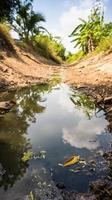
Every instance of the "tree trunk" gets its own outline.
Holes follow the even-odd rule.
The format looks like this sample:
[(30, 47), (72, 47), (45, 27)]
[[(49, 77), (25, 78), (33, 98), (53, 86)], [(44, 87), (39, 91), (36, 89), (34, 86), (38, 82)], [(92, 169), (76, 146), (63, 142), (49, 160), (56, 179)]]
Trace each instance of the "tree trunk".
[(88, 53), (90, 53), (95, 50), (95, 46), (94, 41), (92, 37), (92, 35), (90, 35), (88, 41)]

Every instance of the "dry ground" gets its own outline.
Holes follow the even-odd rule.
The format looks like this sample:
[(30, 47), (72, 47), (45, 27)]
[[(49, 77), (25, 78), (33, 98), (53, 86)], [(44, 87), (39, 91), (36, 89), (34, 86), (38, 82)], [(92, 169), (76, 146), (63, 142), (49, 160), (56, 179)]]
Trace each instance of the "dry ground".
[(51, 61), (49, 61), (44, 58), (38, 56), (38, 57), (33, 55), (29, 52), (25, 52), (19, 48), (15, 46), (17, 54), (16, 56), (8, 56), (7, 53), (3, 53), (3, 58), (0, 59), (0, 83), (1, 87), (5, 85), (16, 86), (22, 86), (31, 83), (43, 82), (49, 79), (52, 74), (56, 72), (60, 74), (62, 78), (62, 82), (69, 84), (71, 84), (78, 88), (82, 88), (82, 87), (93, 91), (94, 90), (98, 90), (98, 93), (101, 95), (108, 93), (108, 95), (112, 94), (112, 53), (110, 52), (104, 54), (100, 54), (96, 56), (89, 57), (77, 63), (74, 63), (70, 65), (66, 66), (61, 66), (57, 65)]
[(39, 57), (36, 57), (29, 52), (25, 52), (17, 47), (15, 47), (16, 49), (16, 53), (18, 54), (11, 56), (6, 54), (8, 53), (4, 52), (2, 57), (0, 60), (0, 83), (1, 87), (5, 86), (23, 86), (29, 83), (33, 83), (42, 82), (46, 81), (51, 75), (53, 73), (58, 69), (58, 66), (54, 66), (56, 65), (51, 61), (49, 61), (44, 58), (37, 56)]
[(90, 87), (100, 86), (100, 85), (108, 87), (112, 86), (112, 53), (108, 53), (110, 54), (102, 54), (92, 57), (86, 59), (81, 61), (77, 64), (75, 64), (75, 63), (66, 67), (66, 70), (64, 70), (64, 81), (69, 84), (73, 84), (78, 86), (76, 87), (85, 87), (92, 86)]

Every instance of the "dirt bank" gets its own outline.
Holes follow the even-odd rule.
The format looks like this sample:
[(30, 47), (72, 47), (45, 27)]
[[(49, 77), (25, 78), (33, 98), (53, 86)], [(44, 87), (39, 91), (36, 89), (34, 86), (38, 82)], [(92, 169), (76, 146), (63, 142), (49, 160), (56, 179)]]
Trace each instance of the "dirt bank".
[(45, 82), (51, 75), (53, 73), (57, 70), (58, 66), (55, 65), (55, 63), (42, 57), (36, 56), (33, 54), (29, 52), (26, 52), (15, 46), (16, 51), (16, 55), (10, 55), (10, 52), (6, 52), (2, 53), (2, 55), (0, 59), (0, 88), (7, 87), (5, 86), (12, 87), (19, 86), (23, 86), (30, 83)]
[(73, 64), (68, 66), (64, 71), (64, 82), (77, 86), (77, 88), (86, 88), (94, 90), (94, 89), (96, 90), (97, 89), (99, 94), (103, 97), (103, 94), (107, 92), (111, 94), (112, 84), (112, 53), (104, 53), (106, 54), (102, 54), (95, 56), (90, 57), (79, 62), (78, 64), (76, 63)]
[(96, 56), (89, 57), (77, 63), (72, 64), (68, 66), (63, 67), (55, 64), (55, 63), (42, 57), (33, 54), (27, 51), (27, 52), (23, 51), (23, 50), (16, 46), (15, 45), (15, 49), (16, 55), (10, 56), (9, 53), (11, 52), (4, 52), (0, 58), (0, 84), (1, 88), (4, 84), (11, 86), (19, 86), (30, 83), (43, 82), (47, 80), (52, 74), (56, 72), (60, 73), (62, 77), (62, 81), (65, 83), (73, 85), (79, 89), (80, 88), (92, 90), (90, 92), (96, 91), (97, 90), (99, 94), (102, 98), (104, 94), (106, 96), (111, 95), (112, 83), (112, 53), (110, 52), (104, 54), (100, 54)]

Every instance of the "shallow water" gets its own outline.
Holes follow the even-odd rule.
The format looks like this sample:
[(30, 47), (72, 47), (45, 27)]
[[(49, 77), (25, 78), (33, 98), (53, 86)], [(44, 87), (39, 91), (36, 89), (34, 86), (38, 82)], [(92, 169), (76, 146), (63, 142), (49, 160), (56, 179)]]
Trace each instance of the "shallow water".
[[(6, 100), (14, 98), (17, 104), (12, 111), (6, 114), (0, 118), (0, 195), (0, 199), (5, 200), (12, 200), (19, 199), (24, 196), (29, 194), (32, 189), (37, 187), (42, 182), (45, 184), (50, 184), (52, 179), (56, 185), (58, 183), (63, 183), (68, 190), (74, 190), (80, 192), (89, 192), (89, 184), (93, 181), (105, 177), (106, 171), (106, 166), (105, 161), (102, 156), (103, 152), (110, 149), (110, 141), (112, 141), (112, 136), (109, 134), (107, 129), (108, 123), (105, 118), (104, 112), (95, 107), (94, 103), (86, 96), (74, 90), (68, 86), (63, 84), (57, 85), (53, 82), (48, 84), (42, 84), (37, 86), (27, 87), (17, 91), (13, 91), (6, 95), (4, 99)], [(79, 155), (81, 160), (82, 159), (86, 161), (86, 166), (83, 166), (79, 163), (65, 168), (60, 164), (62, 164), (73, 155)], [(23, 153), (32, 151), (34, 155), (29, 161), (24, 162), (22, 161)], [(35, 156), (41, 151), (45, 151), (45, 158), (39, 158)]]

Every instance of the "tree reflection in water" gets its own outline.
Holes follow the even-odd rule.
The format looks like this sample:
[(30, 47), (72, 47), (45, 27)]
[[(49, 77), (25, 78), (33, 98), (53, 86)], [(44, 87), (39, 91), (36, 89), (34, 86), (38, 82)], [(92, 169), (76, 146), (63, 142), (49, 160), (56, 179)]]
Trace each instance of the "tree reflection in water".
[(73, 103), (78, 109), (82, 109), (83, 111), (89, 119), (91, 119), (93, 115), (93, 114), (95, 111), (95, 103), (86, 95), (85, 94), (76, 92), (76, 94), (74, 93), (70, 98)]
[(9, 93), (6, 97), (7, 98), (4, 98), (9, 100), (13, 98), (17, 103), (16, 107), (12, 110), (14, 111), (8, 113), (2, 117), (1, 116), (0, 123), (0, 186), (3, 186), (6, 191), (8, 188), (13, 186), (15, 182), (23, 177), (26, 170), (28, 166), (28, 162), (23, 162), (22, 159), (23, 153), (29, 151), (27, 150), (31, 149), (31, 145), (30, 140), (25, 136), (27, 136), (27, 132), (30, 122), (35, 122), (36, 120), (36, 114), (38, 113), (42, 113), (45, 111), (45, 107), (40, 104), (42, 103), (39, 103), (47, 100), (43, 99), (42, 98), (42, 94), (45, 92), (51, 92), (53, 85), (54, 87), (57, 83), (54, 79), (52, 83), (52, 81), (47, 84), (42, 84), (38, 86), (27, 87), (19, 90), (19, 91)]

